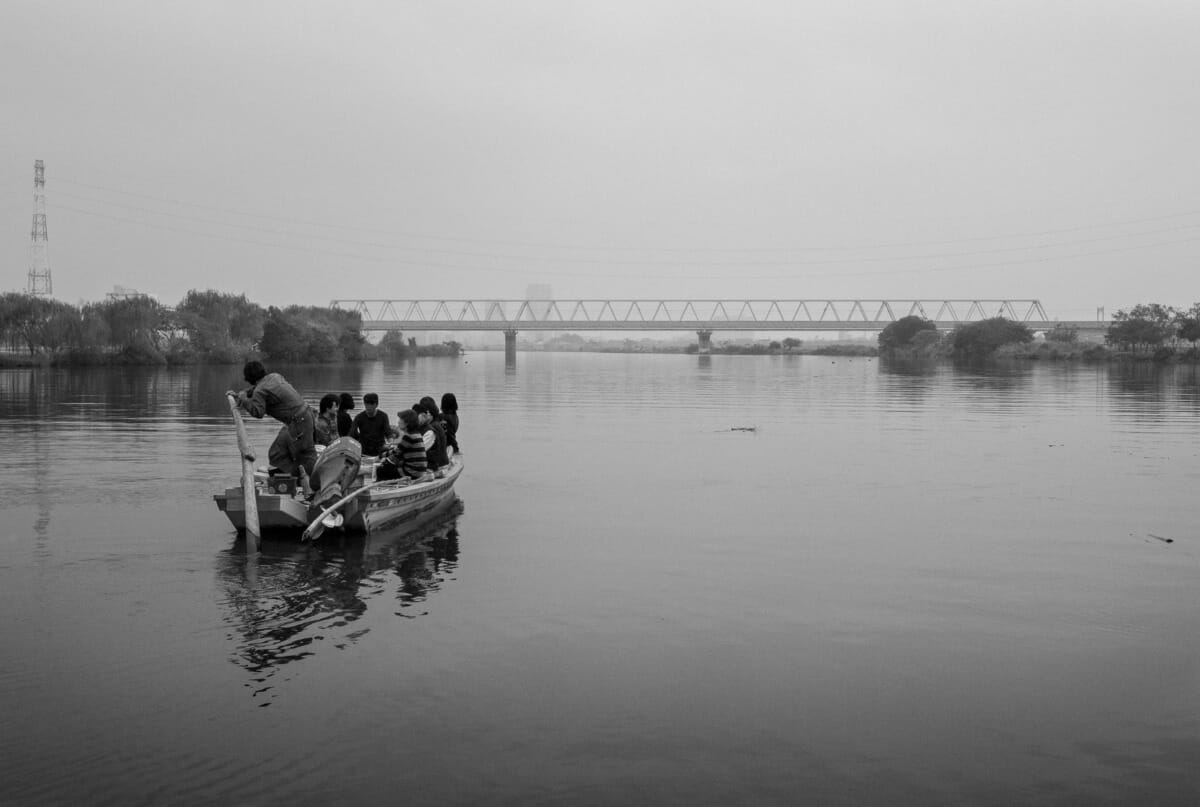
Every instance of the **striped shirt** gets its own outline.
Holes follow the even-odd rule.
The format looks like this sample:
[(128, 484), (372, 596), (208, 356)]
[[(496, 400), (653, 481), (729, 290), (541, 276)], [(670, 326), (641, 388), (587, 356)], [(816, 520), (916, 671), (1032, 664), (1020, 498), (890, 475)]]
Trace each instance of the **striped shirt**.
[(427, 471), (427, 461), (423, 435), (410, 433), (406, 431), (401, 436), (396, 450), (398, 455), (400, 469), (403, 474), (412, 478), (418, 478)]

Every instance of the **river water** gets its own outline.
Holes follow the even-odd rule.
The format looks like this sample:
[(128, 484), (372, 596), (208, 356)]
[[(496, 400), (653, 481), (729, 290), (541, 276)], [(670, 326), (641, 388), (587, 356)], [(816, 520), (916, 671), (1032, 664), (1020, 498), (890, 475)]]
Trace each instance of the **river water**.
[[(347, 539), (328, 533), (315, 546), (270, 542), (252, 559), (210, 497), (238, 477), (237, 443), (222, 392), (237, 381), (238, 368), (0, 371), (0, 640), (0, 804), (36, 805), (289, 804), (515, 804), (842, 805), (1181, 804), (1200, 803), (1200, 545), (1195, 498), (1200, 481), (1200, 379), (1196, 368), (1025, 364), (983, 368), (895, 364), (865, 358), (520, 354), (514, 367), (498, 352), (460, 358), (283, 370), (305, 394), (377, 391), (391, 416), (425, 394), (458, 393), (466, 468), (455, 510), (418, 532)], [(251, 439), (264, 453), (276, 426), (252, 422)]]

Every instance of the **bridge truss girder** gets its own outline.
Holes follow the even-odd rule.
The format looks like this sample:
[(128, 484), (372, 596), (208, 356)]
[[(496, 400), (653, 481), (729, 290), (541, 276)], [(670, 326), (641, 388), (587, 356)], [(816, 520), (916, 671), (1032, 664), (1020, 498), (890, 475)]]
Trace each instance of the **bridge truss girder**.
[(916, 315), (932, 321), (941, 329), (999, 316), (1035, 327), (1047, 327), (1051, 323), (1038, 299), (944, 299), (940, 300), (898, 299), (659, 300), (613, 299), (544, 300), (452, 300), (334, 299), (330, 307), (359, 313), (365, 330), (477, 330), (679, 331), (702, 330), (739, 331), (826, 331), (879, 330), (905, 316)]

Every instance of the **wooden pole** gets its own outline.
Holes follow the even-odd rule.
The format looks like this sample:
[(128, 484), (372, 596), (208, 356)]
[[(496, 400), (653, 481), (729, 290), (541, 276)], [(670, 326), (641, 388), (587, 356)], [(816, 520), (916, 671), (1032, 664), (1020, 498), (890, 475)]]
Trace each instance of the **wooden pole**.
[(235, 423), (239, 450), (241, 459), (247, 553), (254, 554), (259, 550), (260, 529), (254, 479), (254, 455), (250, 448), (241, 412), (236, 399), (232, 394), (226, 394)]

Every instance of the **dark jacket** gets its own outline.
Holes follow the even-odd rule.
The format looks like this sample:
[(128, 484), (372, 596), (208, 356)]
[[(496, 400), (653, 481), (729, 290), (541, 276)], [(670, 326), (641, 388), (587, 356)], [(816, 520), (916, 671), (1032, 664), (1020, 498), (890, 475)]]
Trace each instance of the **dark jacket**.
[(447, 437), (442, 421), (434, 419), (428, 425), (428, 429), (434, 433), (434, 445), (427, 450), (427, 461), (430, 469), (435, 470), (449, 464), (449, 459), (447, 453)]
[(446, 445), (453, 449), (458, 454), (459, 448), (457, 437), (457, 433), (459, 425), (459, 418), (457, 412), (452, 412), (443, 410), (440, 414), (444, 428), (446, 441)]
[(269, 373), (250, 389), (237, 395), (239, 405), (253, 417), (262, 418), (267, 415), (285, 424), (289, 424), (298, 417), (309, 412), (309, 406), (295, 389), (279, 373)]
[(350, 436), (361, 443), (363, 455), (378, 456), (382, 453), (389, 431), (389, 420), (387, 414), (381, 410), (377, 410), (372, 418), (365, 411), (360, 413), (354, 418)]

